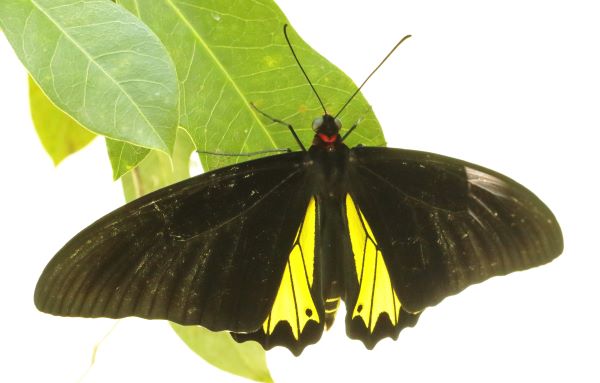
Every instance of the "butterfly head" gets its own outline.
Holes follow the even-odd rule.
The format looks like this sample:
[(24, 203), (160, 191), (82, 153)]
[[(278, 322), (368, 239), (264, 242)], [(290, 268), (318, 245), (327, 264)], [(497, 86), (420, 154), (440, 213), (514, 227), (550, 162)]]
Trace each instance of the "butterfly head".
[(339, 134), (342, 124), (340, 120), (326, 113), (321, 117), (316, 118), (312, 124), (313, 131), (317, 134), (315, 134), (314, 144), (324, 144), (327, 146), (331, 146), (341, 141), (341, 138)]

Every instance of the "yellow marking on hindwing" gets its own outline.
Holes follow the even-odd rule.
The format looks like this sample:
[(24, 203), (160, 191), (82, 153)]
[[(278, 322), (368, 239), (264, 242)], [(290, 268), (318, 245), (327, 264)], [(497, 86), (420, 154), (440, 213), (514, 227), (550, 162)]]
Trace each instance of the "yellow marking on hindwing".
[(316, 219), (316, 204), (315, 199), (311, 198), (303, 221), (298, 230), (292, 250), (289, 255), (288, 261), (274, 302), (270, 312), (263, 324), (262, 328), (266, 335), (272, 334), (279, 322), (287, 322), (290, 326), (294, 337), (297, 341), (306, 324), (309, 320), (320, 321), (310, 290), (313, 283), (315, 247)]
[(363, 214), (348, 194), (346, 200), (346, 211), (352, 250), (354, 258), (359, 287), (358, 297), (351, 318), (360, 317), (371, 333), (374, 331), (379, 315), (387, 314), (393, 326), (398, 325), (401, 304), (393, 288), (390, 276), (380, 249), (369, 225)]

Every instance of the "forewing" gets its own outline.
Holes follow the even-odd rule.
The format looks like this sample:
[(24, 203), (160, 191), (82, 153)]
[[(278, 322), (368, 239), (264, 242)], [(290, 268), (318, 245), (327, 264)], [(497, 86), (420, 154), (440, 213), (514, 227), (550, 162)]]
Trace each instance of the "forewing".
[(310, 185), (305, 185), (306, 171), (303, 153), (289, 153), (231, 166), (198, 176), (146, 195), (114, 211), (86, 228), (65, 245), (49, 263), (41, 276), (35, 291), (35, 303), (41, 311), (64, 316), (103, 317), (117, 318), (135, 316), (151, 319), (167, 319), (184, 325), (199, 324), (212, 330), (249, 331), (256, 330), (266, 318), (275, 298), (298, 227), (304, 216), (311, 194)]
[(505, 176), (479, 166), (455, 159), (424, 152), (383, 148), (354, 148), (352, 152), (349, 173), (352, 197), (372, 229), (402, 307), (409, 312), (416, 313), (439, 302), (445, 297), (458, 293), (469, 285), (483, 281), (491, 277), (548, 263), (562, 252), (563, 244), (561, 230), (552, 212), (529, 190)]

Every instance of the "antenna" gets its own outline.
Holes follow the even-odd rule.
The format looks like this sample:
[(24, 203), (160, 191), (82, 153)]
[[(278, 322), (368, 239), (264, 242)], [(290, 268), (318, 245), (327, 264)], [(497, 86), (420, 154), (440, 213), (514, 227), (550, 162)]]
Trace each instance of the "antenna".
[(407, 39), (411, 37), (411, 35), (406, 35), (397, 43), (379, 64), (367, 77), (354, 93), (350, 97), (334, 117), (337, 118), (342, 112), (354, 97), (359, 93), (362, 88), (366, 83), (372, 76), (382, 65), (401, 44)]
[(327, 112), (325, 106), (313, 85), (307, 74), (301, 64), (292, 46), (288, 37), (287, 30), (288, 24), (285, 24), (283, 30), (284, 28), (284, 35), (287, 43), (291, 51), (294, 58), (301, 70), (313, 91), (317, 98), (325, 114), (327, 114)]

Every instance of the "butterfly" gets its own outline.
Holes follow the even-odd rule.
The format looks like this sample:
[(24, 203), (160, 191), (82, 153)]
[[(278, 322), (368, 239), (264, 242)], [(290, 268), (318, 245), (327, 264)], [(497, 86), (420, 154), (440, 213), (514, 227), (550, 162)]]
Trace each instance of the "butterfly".
[(333, 323), (341, 300), (346, 306), (345, 326), (348, 337), (361, 340), (369, 350), (384, 337), (398, 338), (401, 329), (414, 326), (423, 310), (466, 288), (489, 278), (544, 264), (558, 256), (563, 250), (562, 232), (551, 210), (530, 191), (508, 177), (478, 165), (432, 153), (380, 147), (349, 147), (343, 142), (357, 124), (341, 136), (342, 122), (324, 109), (324, 114), (313, 121), (314, 140), (307, 150), (289, 125), (301, 150), (260, 158), (208, 172), (156, 191), (131, 202), (96, 221), (71, 239), (48, 264), (37, 283), (34, 300), (39, 311), (64, 316), (165, 319), (184, 325), (200, 325), (214, 331), (228, 330), (237, 342), (258, 341), (266, 350), (281, 344), (298, 356), (307, 345), (315, 343)]

